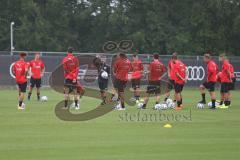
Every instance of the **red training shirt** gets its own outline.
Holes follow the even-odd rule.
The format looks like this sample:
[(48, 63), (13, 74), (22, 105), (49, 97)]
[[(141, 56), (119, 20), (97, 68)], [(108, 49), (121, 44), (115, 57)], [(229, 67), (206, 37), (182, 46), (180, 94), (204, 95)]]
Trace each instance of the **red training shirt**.
[(174, 80), (175, 78), (175, 73), (174, 68), (175, 64), (173, 60), (170, 60), (168, 64), (169, 74), (169, 78), (170, 80)]
[(166, 69), (164, 65), (158, 60), (154, 59), (150, 64), (148, 70), (149, 70), (149, 74), (148, 79), (150, 81), (156, 81), (160, 80), (162, 75), (166, 72)]
[(18, 60), (20, 61), (16, 61), (13, 66), (13, 71), (15, 75), (15, 80), (17, 84), (22, 84), (27, 82), (27, 77), (28, 63), (23, 60)]
[(64, 75), (65, 79), (76, 80), (77, 80), (79, 70), (79, 66), (80, 64), (78, 58), (73, 55), (72, 53), (68, 53), (68, 55), (64, 58), (62, 62), (64, 71)]
[(143, 69), (143, 65), (141, 60), (133, 60), (131, 64), (132, 66), (132, 71), (133, 71), (132, 75), (132, 79), (140, 79), (141, 78)]
[(29, 66), (31, 69), (31, 77), (35, 79), (40, 79), (42, 75), (42, 72), (45, 67), (44, 62), (43, 64), (42, 60), (33, 60), (30, 62), (30, 66)]
[(207, 81), (210, 82), (217, 82), (218, 67), (218, 65), (212, 60), (210, 60), (207, 64)]
[(123, 81), (127, 81), (128, 79), (128, 74), (131, 70), (132, 72), (132, 66), (130, 61), (126, 58), (127, 59), (121, 58), (120, 58), (116, 60), (113, 67), (114, 67), (115, 78)]
[(177, 59), (174, 70), (175, 72), (175, 83), (182, 85), (186, 84), (184, 83), (186, 82), (176, 75), (178, 74), (183, 78), (185, 79), (186, 77), (186, 72), (187, 68), (186, 66), (182, 61), (178, 60)]
[(231, 77), (228, 72), (231, 72), (231, 66), (228, 60), (224, 60), (222, 66), (222, 71), (221, 82), (224, 83), (230, 83), (231, 81)]

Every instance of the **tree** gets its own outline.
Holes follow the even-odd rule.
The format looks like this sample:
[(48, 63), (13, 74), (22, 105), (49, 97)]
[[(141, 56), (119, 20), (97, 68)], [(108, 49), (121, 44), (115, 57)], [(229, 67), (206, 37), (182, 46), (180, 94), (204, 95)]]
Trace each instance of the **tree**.
[(0, 50), (10, 50), (10, 43), (9, 26), (11, 21), (15, 22), (14, 30), (15, 46), (17, 50), (34, 50), (57, 51), (65, 51), (68, 46), (74, 46), (78, 51), (85, 52), (102, 52), (102, 45), (108, 40), (119, 41), (125, 39), (131, 39), (134, 43), (134, 49), (138, 49), (143, 53), (148, 53), (159, 52), (162, 54), (168, 54), (174, 51), (178, 51), (182, 54), (201, 54), (206, 51), (212, 51), (216, 53), (224, 51), (231, 52), (232, 54), (239, 55), (240, 48), (239, 44), (240, 38), (240, 2), (237, 0), (204, 0), (200, 1), (188, 0), (143, 0), (139, 1), (133, 0), (40, 0), (30, 0), (26, 1), (16, 0), (0, 1)]

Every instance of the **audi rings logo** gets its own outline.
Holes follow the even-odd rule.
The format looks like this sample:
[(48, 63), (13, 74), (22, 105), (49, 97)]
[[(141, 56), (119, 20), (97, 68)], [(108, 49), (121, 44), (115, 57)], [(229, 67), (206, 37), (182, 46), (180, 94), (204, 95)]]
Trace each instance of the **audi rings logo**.
[(205, 71), (203, 67), (201, 66), (188, 66), (187, 69), (187, 80), (192, 81), (202, 81), (205, 77)]

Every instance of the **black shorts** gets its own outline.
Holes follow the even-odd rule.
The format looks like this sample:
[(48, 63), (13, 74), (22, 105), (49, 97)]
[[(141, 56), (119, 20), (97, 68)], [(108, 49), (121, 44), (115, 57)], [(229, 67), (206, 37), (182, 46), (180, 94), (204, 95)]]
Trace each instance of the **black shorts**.
[(160, 90), (161, 86), (161, 81), (149, 81), (149, 83), (147, 89), (147, 93), (150, 94), (160, 94), (161, 92), (161, 88)]
[(215, 90), (215, 82), (204, 82), (202, 85), (207, 89), (208, 89), (209, 92), (214, 92)]
[(74, 83), (73, 80), (67, 79), (65, 79), (64, 84), (64, 86), (68, 88), (69, 89), (69, 93), (70, 93), (77, 88), (77, 82)]
[(98, 83), (100, 91), (106, 91), (108, 88), (108, 80), (99, 80)]
[(30, 79), (30, 85), (32, 88), (36, 86), (36, 88), (40, 88), (41, 86), (41, 77), (40, 79), (36, 79), (32, 77)]
[(26, 91), (27, 86), (27, 82), (21, 84), (17, 84), (20, 92), (25, 93)]
[(172, 90), (174, 87), (175, 81), (170, 79), (169, 80), (167, 86), (168, 91), (169, 90)]
[(126, 87), (127, 81), (119, 80), (120, 79), (115, 79), (114, 82), (114, 88), (115, 88), (120, 92), (124, 92), (124, 90)]
[(225, 83), (221, 83), (221, 87), (220, 92), (223, 93), (228, 93), (230, 90), (231, 83), (223, 82)]
[(140, 83), (141, 79), (133, 79), (131, 80), (132, 86), (132, 88), (135, 89), (140, 88)]
[(235, 86), (236, 78), (232, 78), (232, 83), (230, 83), (229, 90), (235, 90)]
[(179, 84), (175, 83), (174, 88), (176, 93), (181, 93), (183, 89), (184, 85), (183, 84)]

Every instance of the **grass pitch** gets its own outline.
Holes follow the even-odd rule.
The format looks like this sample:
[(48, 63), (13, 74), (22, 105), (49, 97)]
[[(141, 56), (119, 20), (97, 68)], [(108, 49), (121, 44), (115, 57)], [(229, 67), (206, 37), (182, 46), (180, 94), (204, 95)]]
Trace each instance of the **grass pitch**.
[[(73, 160), (77, 159), (90, 160), (120, 160), (124, 159), (147, 160), (163, 159), (172, 160), (203, 160), (208, 159), (215, 160), (235, 160), (240, 158), (240, 106), (239, 91), (233, 92), (233, 103), (231, 108), (224, 110), (218, 109), (214, 111), (207, 109), (200, 110), (195, 107), (200, 97), (198, 90), (184, 90), (184, 103), (185, 109), (182, 111), (172, 111), (174, 110), (161, 111), (161, 114), (170, 115), (190, 116), (190, 108), (191, 110), (191, 119), (170, 119), (170, 122), (164, 119), (153, 121), (143, 117), (146, 115), (158, 112), (150, 109), (154, 105), (153, 99), (148, 106), (149, 110), (141, 111), (142, 116), (139, 121), (135, 116), (131, 119), (126, 119), (126, 114), (131, 115), (136, 115), (140, 112), (134, 107), (128, 107), (126, 111), (113, 111), (99, 118), (85, 122), (67, 122), (59, 120), (55, 115), (54, 110), (55, 106), (64, 96), (48, 89), (41, 92), (48, 97), (49, 101), (45, 103), (37, 102), (34, 93), (30, 102), (26, 101), (27, 110), (21, 111), (17, 110), (17, 92), (12, 90), (0, 90), (0, 160)], [(89, 107), (96, 106), (101, 102), (95, 99), (84, 97), (82, 100), (80, 113), (92, 109)], [(168, 129), (162, 127), (167, 123), (172, 124), (174, 128)]]

